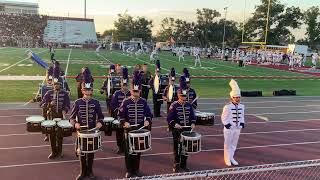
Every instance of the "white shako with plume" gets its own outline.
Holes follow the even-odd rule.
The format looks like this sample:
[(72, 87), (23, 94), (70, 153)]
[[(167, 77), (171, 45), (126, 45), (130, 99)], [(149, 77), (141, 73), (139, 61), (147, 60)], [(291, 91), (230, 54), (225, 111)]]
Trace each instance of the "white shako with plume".
[(237, 83), (234, 79), (230, 79), (232, 80), (229, 82), (229, 84), (231, 88), (230, 96), (231, 98), (234, 97), (241, 97), (241, 91)]

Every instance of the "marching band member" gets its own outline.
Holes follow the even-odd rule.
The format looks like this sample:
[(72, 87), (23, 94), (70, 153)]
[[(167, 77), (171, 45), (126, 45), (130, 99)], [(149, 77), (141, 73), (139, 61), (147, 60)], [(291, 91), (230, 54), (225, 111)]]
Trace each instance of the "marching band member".
[(183, 69), (183, 74), (185, 77), (187, 85), (187, 102), (191, 103), (194, 109), (197, 109), (197, 96), (196, 92), (192, 87), (191, 89), (190, 76), (188, 69), (186, 68)]
[[(79, 131), (83, 126), (86, 126), (85, 130), (86, 129), (98, 128), (98, 129), (102, 127), (104, 117), (102, 113), (101, 108), (99, 101), (92, 98), (93, 91), (93, 87), (91, 81), (85, 81), (82, 84), (82, 88), (83, 98), (77, 99), (74, 104), (70, 117), (70, 121), (74, 126), (75, 129)], [(77, 176), (76, 180), (84, 180), (86, 176), (91, 179), (95, 179), (92, 169), (94, 157), (94, 153), (87, 153), (85, 154), (78, 154), (80, 162), (80, 174)], [(84, 79), (88, 79), (87, 77)]]
[(147, 64), (143, 64), (142, 79), (142, 86), (141, 97), (147, 100), (148, 100), (148, 96), (150, 88), (150, 87), (149, 83), (151, 79), (151, 75), (150, 71), (147, 70)]
[(184, 76), (181, 76), (180, 81), (180, 86), (178, 92), (178, 101), (173, 102), (170, 107), (167, 119), (168, 124), (172, 130), (173, 142), (173, 149), (174, 159), (173, 172), (178, 172), (181, 170), (186, 172), (190, 170), (187, 167), (187, 157), (188, 157), (186, 153), (182, 153), (182, 144), (180, 141), (180, 136), (183, 131), (190, 131), (190, 129), (194, 129), (195, 127), (196, 120), (193, 107), (192, 108), (192, 104), (189, 103), (186, 98), (187, 94), (187, 89), (186, 80)]
[(126, 146), (125, 147), (125, 162), (127, 171), (125, 177), (129, 178), (133, 176), (142, 176), (139, 170), (141, 153), (131, 154), (129, 153), (128, 136), (128, 132), (133, 125), (137, 126), (136, 128), (144, 127), (148, 127), (151, 129), (152, 114), (146, 100), (140, 97), (141, 85), (141, 76), (137, 72), (133, 78), (133, 84), (131, 92), (131, 97), (124, 100), (123, 101), (119, 109), (118, 115), (119, 115), (121, 123), (125, 129), (125, 138), (126, 136), (125, 142)]
[(150, 60), (151, 62), (155, 62), (156, 60), (156, 58), (157, 52), (155, 48), (150, 55)]
[(121, 64), (117, 63), (115, 66), (116, 75), (120, 77), (122, 74), (122, 68)]
[(121, 76), (117, 76), (116, 72), (115, 71), (115, 65), (111, 64), (109, 70), (109, 74), (106, 80), (104, 81), (102, 86), (100, 90), (100, 93), (103, 94), (105, 93), (106, 97), (106, 103), (109, 116), (113, 117), (115, 116), (113, 113), (111, 106), (111, 100), (112, 96), (116, 90), (122, 89), (121, 88)]
[(194, 64), (195, 68), (198, 62), (199, 63), (201, 68), (202, 65), (201, 64), (200, 55), (201, 57), (201, 52), (200, 48), (195, 48), (194, 52), (195, 60), (195, 66)]
[[(125, 99), (131, 96), (131, 94), (129, 90), (128, 89), (129, 79), (128, 74), (128, 70), (126, 67), (122, 69), (123, 74), (121, 82), (121, 89), (116, 91), (113, 95), (112, 98), (111, 103), (113, 114), (115, 115), (114, 118), (117, 119), (119, 108), (123, 101)], [(117, 153), (117, 154), (121, 154), (124, 153), (124, 134), (123, 128), (118, 128), (116, 131), (116, 139), (118, 148)]]
[(245, 127), (244, 112), (245, 106), (241, 104), (240, 105), (241, 92), (236, 81), (232, 79), (229, 84), (232, 90), (231, 89), (230, 96), (231, 100), (230, 103), (224, 106), (223, 111), (221, 117), (222, 122), (224, 126), (223, 133), (224, 131), (224, 160), (226, 165), (229, 166), (233, 165), (236, 166), (240, 164), (234, 159), (234, 153), (235, 153), (239, 138), (241, 130)]
[(55, 50), (53, 46), (50, 46), (49, 50), (50, 54), (50, 58), (52, 62), (54, 62)]
[[(69, 94), (61, 88), (61, 81), (60, 83), (56, 77), (54, 80), (54, 89), (47, 92), (44, 96), (40, 104), (41, 107), (44, 108), (46, 107), (47, 111), (46, 119), (51, 119), (58, 118), (65, 119), (66, 115), (66, 114), (70, 108), (70, 101)], [(59, 156), (62, 157), (62, 149), (63, 137), (61, 133), (55, 132), (51, 133), (53, 134), (49, 134), (49, 136), (51, 147), (51, 153), (48, 157), (49, 159), (53, 159)]]
[(179, 62), (180, 62), (181, 58), (183, 62), (185, 60), (184, 55), (183, 47), (180, 47), (178, 52), (179, 58)]
[[(169, 110), (170, 105), (171, 107), (172, 102), (176, 101), (178, 100), (177, 91), (178, 88), (175, 85), (175, 70), (176, 69), (172, 68), (170, 74), (169, 80), (169, 84), (164, 90), (163, 96), (163, 100), (167, 102), (167, 114)], [(173, 89), (172, 94), (173, 92), (172, 96), (172, 99), (169, 99), (169, 91), (171, 85)]]
[(92, 78), (91, 73), (88, 67), (83, 67), (80, 72), (75, 79), (76, 79), (77, 85), (77, 89), (78, 99), (83, 97), (82, 90), (82, 83), (85, 81), (84, 77), (88, 78), (89, 80), (85, 80), (87, 81), (91, 80), (90, 81), (90, 83), (93, 83), (94, 81), (93, 76)]
[[(161, 105), (163, 102), (162, 95), (165, 88), (168, 84), (168, 76), (166, 75), (161, 75), (160, 61), (158, 59), (156, 62), (155, 75), (156, 76), (152, 78), (150, 82), (150, 84), (153, 90), (153, 96), (154, 112), (154, 116), (157, 117), (161, 117), (161, 113), (160, 108), (161, 110)], [(157, 86), (159, 87), (156, 87)]]

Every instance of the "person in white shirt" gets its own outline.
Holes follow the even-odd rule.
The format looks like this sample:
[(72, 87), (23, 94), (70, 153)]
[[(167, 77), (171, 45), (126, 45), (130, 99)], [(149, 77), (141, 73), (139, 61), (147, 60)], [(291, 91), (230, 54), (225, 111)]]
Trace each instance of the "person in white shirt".
[(197, 64), (198, 62), (201, 68), (202, 65), (201, 64), (200, 55), (201, 51), (200, 53), (200, 48), (195, 48), (194, 52), (195, 60), (195, 65), (194, 65), (196, 68)]
[(183, 62), (184, 60), (184, 52), (182, 47), (180, 47), (178, 53), (179, 59), (179, 63), (181, 60), (181, 58)]

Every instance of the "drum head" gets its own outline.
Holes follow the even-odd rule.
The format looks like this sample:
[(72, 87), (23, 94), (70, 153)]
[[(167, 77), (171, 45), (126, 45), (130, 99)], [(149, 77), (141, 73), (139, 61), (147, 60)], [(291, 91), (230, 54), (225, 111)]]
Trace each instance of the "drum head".
[(90, 131), (84, 130), (86, 131), (82, 131), (78, 132), (78, 137), (83, 138), (91, 138), (101, 136), (101, 132), (99, 131)]
[(52, 118), (54, 119), (52, 120), (57, 122), (63, 120), (60, 118)]
[(26, 118), (26, 122), (30, 122), (39, 123), (43, 121), (44, 121), (44, 117), (40, 116), (30, 116)]
[(112, 117), (105, 117), (103, 121), (106, 122), (110, 122), (114, 121), (114, 118)]
[(67, 120), (62, 120), (58, 122), (57, 121), (57, 125), (62, 128), (71, 128), (72, 127), (71, 123)]
[(129, 132), (129, 133), (136, 134), (140, 134), (149, 132), (150, 131), (146, 129), (142, 129), (140, 130), (134, 130)]
[(121, 123), (120, 122), (119, 120), (114, 120), (112, 123), (117, 125)]
[(216, 114), (212, 113), (204, 113), (208, 116), (214, 116)]
[(56, 125), (56, 122), (52, 120), (45, 120), (47, 121), (43, 121), (41, 124), (41, 126), (48, 127), (52, 127)]
[(182, 136), (191, 137), (199, 137), (200, 135), (201, 134), (194, 132), (186, 131), (181, 133)]

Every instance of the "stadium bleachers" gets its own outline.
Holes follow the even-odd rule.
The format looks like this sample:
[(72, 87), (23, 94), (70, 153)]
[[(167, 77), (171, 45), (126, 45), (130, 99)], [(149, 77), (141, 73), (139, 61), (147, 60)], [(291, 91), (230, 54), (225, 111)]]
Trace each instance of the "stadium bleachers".
[(28, 47), (43, 46), (43, 35), (44, 29), (47, 24), (47, 20), (48, 16), (37, 15), (23, 14), (25, 15), (14, 14), (0, 13), (0, 46), (9, 46)]
[(0, 13), (0, 46), (6, 46), (29, 47), (43, 47), (48, 44), (52, 43), (59, 44), (95, 44), (97, 40), (94, 22), (93, 19), (71, 18), (36, 15), (23, 14), (16, 14)]
[(64, 43), (71, 44), (81, 44), (88, 43), (97, 42), (97, 40), (95, 28), (94, 23), (89, 21), (79, 21), (69, 20), (65, 20), (64, 23), (65, 27), (64, 38)]
[(47, 25), (44, 31), (44, 41), (47, 42), (51, 42), (62, 43), (63, 39), (63, 31), (64, 33), (63, 26), (63, 22), (58, 20), (48, 20)]
[(94, 22), (90, 21), (68, 20), (48, 20), (47, 26), (45, 29), (44, 37), (44, 41), (48, 43), (52, 42), (66, 44), (80, 44), (93, 43), (97, 42), (97, 39), (95, 29)]

